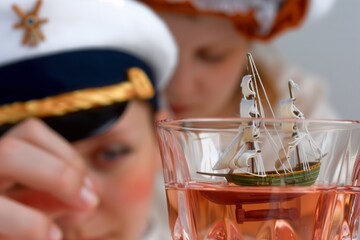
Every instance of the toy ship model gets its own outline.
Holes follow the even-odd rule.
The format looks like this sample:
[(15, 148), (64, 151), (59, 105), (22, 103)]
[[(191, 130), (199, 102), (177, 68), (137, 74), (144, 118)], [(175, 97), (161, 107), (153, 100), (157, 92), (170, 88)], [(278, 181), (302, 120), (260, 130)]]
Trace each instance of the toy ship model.
[(281, 146), (277, 146), (277, 158), (273, 162), (273, 170), (267, 171), (265, 167), (265, 160), (262, 148), (261, 134), (268, 134), (267, 138), (274, 138), (269, 135), (265, 125), (262, 120), (264, 117), (264, 111), (260, 99), (259, 88), (262, 88), (266, 99), (272, 112), (267, 96), (251, 54), (247, 55), (249, 66), (250, 74), (244, 76), (241, 84), (243, 95), (240, 105), (240, 114), (243, 119), (248, 118), (249, 121), (244, 120), (245, 126), (240, 126), (236, 135), (220, 154), (219, 159), (212, 168), (214, 170), (224, 170), (229, 169), (228, 173), (213, 173), (199, 172), (197, 173), (213, 176), (224, 176), (228, 181), (238, 185), (251, 186), (308, 186), (313, 184), (317, 179), (320, 169), (321, 164), (320, 160), (325, 156), (317, 145), (305, 126), (298, 127), (299, 123), (298, 119), (304, 119), (304, 114), (294, 105), (295, 99), (293, 92), (293, 88), (298, 86), (290, 79), (289, 86), (290, 98), (286, 99), (280, 101), (280, 116), (285, 121), (280, 121), (280, 125), (277, 130), (282, 134), (277, 134)]

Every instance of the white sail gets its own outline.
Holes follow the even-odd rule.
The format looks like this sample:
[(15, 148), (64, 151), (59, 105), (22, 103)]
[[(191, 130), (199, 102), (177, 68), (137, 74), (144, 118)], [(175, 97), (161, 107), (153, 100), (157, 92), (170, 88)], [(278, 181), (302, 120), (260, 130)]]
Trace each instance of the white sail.
[(285, 118), (291, 118), (300, 119), (304, 119), (304, 114), (296, 107), (294, 103), (295, 101), (292, 90), (294, 88), (299, 89), (298, 85), (292, 80), (289, 80), (288, 85), (289, 83), (290, 98), (288, 99), (284, 99), (280, 101), (280, 117)]
[(243, 96), (240, 103), (240, 116), (246, 118), (252, 118), (257, 117), (259, 116), (259, 112), (256, 106), (255, 98), (256, 94), (256, 93), (253, 86), (252, 80), (252, 76), (250, 75), (245, 75), (242, 80), (241, 85), (242, 92)]
[(241, 86), (243, 97), (247, 99), (252, 97), (255, 96), (256, 92), (255, 94), (254, 88), (252, 82), (252, 76), (250, 75), (245, 75), (242, 79)]
[(249, 165), (249, 160), (252, 159), (256, 158), (258, 153), (256, 150), (248, 150), (244, 152), (238, 155), (240, 155), (240, 156), (230, 163), (229, 166), (230, 169), (235, 170), (241, 168), (247, 168), (251, 165)]
[(258, 116), (259, 116), (259, 112), (256, 107), (254, 99), (246, 100), (248, 99), (242, 99), (240, 103), (240, 116), (244, 118), (252, 118)]
[(291, 153), (293, 152), (301, 141), (302, 139), (303, 138), (298, 135), (294, 136), (291, 136), (283, 139), (283, 143), (284, 149), (279, 150), (279, 158), (275, 163), (275, 165), (276, 169), (280, 169), (290, 158)]
[(216, 164), (213, 166), (213, 170), (218, 170), (225, 169), (229, 168), (233, 170), (240, 168), (248, 167), (247, 161), (249, 156), (255, 157), (254, 153), (255, 154), (259, 153), (260, 149), (258, 141), (259, 141), (259, 130), (257, 126), (253, 125), (243, 127), (236, 135), (228, 146), (224, 149), (223, 153), (220, 157)]
[[(214, 165), (213, 170), (230, 169), (230, 170), (249, 169), (249, 161), (252, 161), (252, 165), (256, 167), (256, 172), (261, 172), (262, 177), (264, 174), (264, 166), (262, 161), (260, 148), (259, 145), (259, 127), (252, 120), (248, 126), (240, 127), (239, 131), (230, 144), (224, 149), (223, 153), (220, 157), (218, 162)], [(260, 115), (256, 101), (257, 93), (255, 90), (253, 75), (246, 75), (242, 78), (241, 86), (243, 97), (240, 103), (240, 116), (246, 118), (258, 118)], [(255, 173), (249, 172), (251, 174)]]
[[(232, 161), (234, 161), (235, 157), (236, 157), (237, 153), (242, 152), (245, 150), (245, 145), (241, 145), (242, 143), (242, 138), (243, 132), (239, 131), (237, 134), (228, 146), (224, 149), (223, 153), (220, 157), (219, 159), (213, 167), (212, 169), (215, 170), (227, 169)], [(239, 148), (240, 145), (240, 150)]]
[(260, 149), (259, 144), (259, 138), (260, 134), (259, 129), (256, 125), (252, 125), (244, 127), (243, 132), (243, 141), (246, 143), (251, 143), (253, 149)]
[(284, 99), (280, 101), (280, 117), (285, 118), (291, 118), (302, 119), (304, 118), (304, 114), (296, 107), (294, 103), (294, 99), (290, 99), (292, 98), (288, 99)]
[[(303, 119), (304, 118), (304, 114), (296, 107), (294, 103), (294, 99), (288, 98), (290, 99), (284, 99), (280, 101), (280, 117), (283, 118)], [(296, 132), (296, 124), (294, 123), (289, 122), (286, 122), (282, 123), (282, 130), (285, 132)]]
[(242, 169), (243, 172), (247, 172), (254, 175), (258, 175), (248, 171), (250, 166), (249, 161), (253, 160), (256, 168), (256, 172), (258, 172), (260, 176), (264, 176), (264, 167), (263, 160), (261, 157), (261, 153), (259, 143), (259, 131), (258, 127), (254, 125), (250, 125), (243, 128), (235, 137), (229, 145), (225, 149), (223, 153), (220, 157), (218, 162), (214, 165), (213, 170), (229, 169), (234, 170), (238, 170)]
[[(283, 148), (279, 150), (279, 159), (275, 163), (275, 168), (280, 169), (281, 167), (285, 168), (284, 164), (288, 162), (288, 166), (291, 166), (291, 159), (295, 158), (299, 159), (297, 163), (302, 163), (304, 168), (307, 168), (309, 162), (305, 152), (310, 151), (315, 154), (313, 155), (318, 155), (322, 156), (321, 151), (316, 145), (312, 139), (305, 126), (305, 129), (299, 129), (296, 122), (283, 122), (281, 125), (282, 131), (289, 134), (289, 136), (283, 139)], [(285, 99), (280, 101), (280, 117), (285, 118), (300, 119), (304, 119), (304, 114), (294, 105), (295, 99), (292, 92), (292, 88), (298, 88), (297, 84), (294, 81), (290, 80), (289, 83), (290, 99)], [(305, 146), (303, 140), (306, 139), (308, 144)], [(295, 155), (294, 153), (295, 149), (297, 151)], [(321, 159), (317, 156), (317, 160)]]

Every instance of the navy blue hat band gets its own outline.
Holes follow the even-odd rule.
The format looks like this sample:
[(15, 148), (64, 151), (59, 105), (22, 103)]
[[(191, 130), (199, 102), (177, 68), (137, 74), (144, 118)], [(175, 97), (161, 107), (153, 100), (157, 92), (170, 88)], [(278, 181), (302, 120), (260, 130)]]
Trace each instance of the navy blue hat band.
[(74, 51), (57, 53), (9, 64), (4, 66), (0, 67), (0, 79), (1, 83), (0, 94), (0, 105), (17, 102), (21, 102), (38, 99), (87, 88), (93, 88), (106, 86), (126, 81), (127, 77), (127, 70), (133, 67), (137, 67), (143, 70), (154, 84), (154, 76), (148, 65), (132, 55), (117, 50), (107, 49), (85, 49)]
[[(153, 81), (152, 73), (147, 65), (131, 55), (114, 50), (104, 49), (90, 49), (49, 55), (19, 62), (0, 67), (0, 78), (2, 85), (0, 92), (0, 134), (5, 132), (19, 121), (31, 117), (39, 117), (57, 132), (70, 141), (75, 141), (98, 133), (104, 130), (119, 118), (125, 109), (128, 101), (137, 97), (144, 99), (149, 99), (153, 107), (157, 108), (156, 96), (154, 94)], [(114, 100), (105, 104), (101, 101), (92, 105), (61, 113), (61, 109), (69, 100), (72, 108), (80, 95), (86, 97), (98, 99), (99, 95), (108, 99), (115, 95)], [(48, 109), (49, 101), (52, 109), (51, 114), (43, 114), (43, 106)], [(40, 111), (39, 115), (32, 115), (34, 103)], [(10, 114), (15, 116), (13, 120), (6, 121)], [(80, 104), (84, 101), (80, 96)], [(19, 117), (15, 113), (19, 109)], [(146, 89), (147, 83), (150, 89)], [(30, 107), (29, 116), (27, 113)]]

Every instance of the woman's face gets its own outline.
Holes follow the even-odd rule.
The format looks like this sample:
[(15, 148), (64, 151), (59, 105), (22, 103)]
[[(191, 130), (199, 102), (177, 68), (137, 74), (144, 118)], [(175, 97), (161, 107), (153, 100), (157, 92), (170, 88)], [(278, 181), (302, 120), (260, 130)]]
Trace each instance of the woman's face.
[(240, 77), (243, 71), (249, 44), (245, 39), (240, 36), (231, 22), (224, 18), (211, 16), (192, 16), (177, 14), (162, 13), (161, 15), (167, 23), (170, 29), (173, 33), (179, 46), (179, 64), (172, 80), (169, 84), (165, 91), (165, 95), (170, 108), (177, 117), (216, 117), (234, 115), (238, 113), (238, 109), (240, 85)]
[(140, 234), (147, 228), (148, 212), (152, 196), (155, 176), (159, 166), (158, 149), (154, 133), (150, 109), (145, 103), (132, 101), (128, 106), (125, 112), (113, 128), (104, 134), (75, 143), (75, 147), (86, 160), (89, 167), (90, 175), (94, 183), (95, 192), (97, 192), (100, 200), (98, 207), (92, 213), (72, 213), (60, 218), (58, 223), (64, 231), (65, 239), (98, 239), (105, 240), (116, 239), (129, 240), (138, 239)]

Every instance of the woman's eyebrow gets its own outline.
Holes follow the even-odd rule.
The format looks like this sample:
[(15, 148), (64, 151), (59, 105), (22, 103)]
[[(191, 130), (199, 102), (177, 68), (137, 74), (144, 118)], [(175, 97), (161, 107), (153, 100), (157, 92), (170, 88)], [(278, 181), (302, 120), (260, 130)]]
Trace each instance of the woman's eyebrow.
[(200, 16), (188, 14), (184, 14), (183, 17), (191, 21), (198, 21), (200, 19), (202, 19), (198, 17)]
[(230, 37), (224, 36), (220, 36), (222, 37), (213, 40), (205, 45), (204, 44), (204, 48), (221, 48), (229, 46), (231, 46), (231, 44), (233, 41)]
[(179, 18), (190, 21), (198, 21), (200, 18), (201, 20), (200, 16), (195, 15), (191, 14), (181, 13), (174, 13), (164, 12), (160, 12), (161, 15), (168, 16), (173, 16), (171, 17), (176, 16), (174, 17)]

